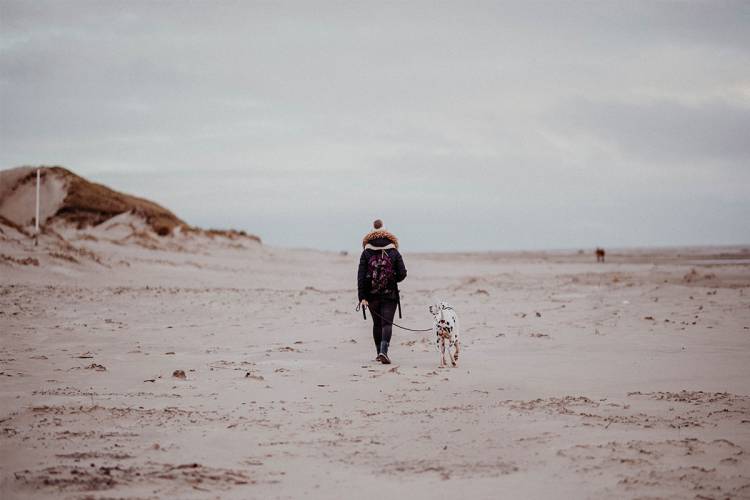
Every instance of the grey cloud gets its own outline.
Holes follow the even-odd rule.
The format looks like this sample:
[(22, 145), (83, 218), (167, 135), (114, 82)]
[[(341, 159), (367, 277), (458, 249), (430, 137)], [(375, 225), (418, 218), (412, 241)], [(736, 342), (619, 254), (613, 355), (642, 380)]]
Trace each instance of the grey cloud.
[[(353, 2), (104, 2), (0, 2), (0, 165), (59, 163), (114, 187), (160, 201), (193, 223), (214, 226), (236, 225), (262, 234), (269, 243), (341, 248), (374, 216), (384, 216), (420, 249), (509, 248), (607, 243), (690, 242), (740, 241), (750, 230), (739, 218), (748, 211), (747, 126), (750, 38), (747, 2), (606, 2), (357, 3)], [(697, 204), (706, 223), (707, 228), (690, 232), (690, 220), (676, 214)], [(627, 216), (628, 206), (666, 215), (645, 228), (640, 215)], [(456, 231), (455, 242), (440, 237), (446, 225)], [(323, 220), (329, 221), (323, 232), (310, 231)]]
[(569, 104), (555, 116), (561, 120), (563, 127), (570, 126), (616, 144), (623, 154), (657, 162), (715, 162), (745, 169), (750, 159), (750, 105), (740, 105), (714, 100), (694, 105), (688, 105), (673, 101), (663, 101), (632, 103), (605, 101), (578, 100)]

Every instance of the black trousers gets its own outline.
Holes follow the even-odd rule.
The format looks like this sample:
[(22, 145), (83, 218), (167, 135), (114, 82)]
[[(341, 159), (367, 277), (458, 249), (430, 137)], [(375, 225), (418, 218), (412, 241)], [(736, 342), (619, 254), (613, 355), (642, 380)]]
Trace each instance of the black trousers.
[(373, 320), (373, 339), (376, 347), (376, 351), (380, 353), (381, 342), (385, 342), (390, 343), (392, 332), (392, 324), (398, 304), (396, 300), (388, 300), (374, 299), (369, 302), (369, 307), (371, 311), (371, 315)]

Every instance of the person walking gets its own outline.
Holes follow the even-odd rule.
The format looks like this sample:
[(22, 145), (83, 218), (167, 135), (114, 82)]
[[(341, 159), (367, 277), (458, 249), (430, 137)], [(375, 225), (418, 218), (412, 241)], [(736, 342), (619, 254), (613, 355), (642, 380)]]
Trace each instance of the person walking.
[(376, 360), (384, 364), (391, 364), (388, 354), (389, 345), (391, 340), (393, 319), (399, 303), (399, 295), (398, 284), (406, 278), (407, 272), (403, 259), (398, 249), (398, 239), (383, 227), (383, 222), (379, 218), (373, 222), (373, 230), (364, 236), (362, 243), (363, 249), (360, 259), (358, 271), (358, 295), (360, 306), (370, 309), (373, 325), (373, 337), (377, 354)]

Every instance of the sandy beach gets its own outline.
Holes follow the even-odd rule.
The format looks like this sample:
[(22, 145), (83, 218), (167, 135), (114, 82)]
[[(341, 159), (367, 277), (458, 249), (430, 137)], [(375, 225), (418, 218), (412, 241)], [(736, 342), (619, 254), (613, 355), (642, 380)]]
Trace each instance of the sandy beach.
[(251, 240), (188, 235), (165, 238), (159, 246), (133, 235), (132, 221), (42, 237), (37, 248), (4, 225), (0, 269), (0, 429), (0, 496), (7, 498), (441, 498), (750, 498), (750, 253), (741, 247), (610, 251), (605, 264), (597, 264), (591, 252), (420, 254), (403, 253), (410, 275), (402, 286), (404, 325), (419, 329), (432, 325), (427, 305), (441, 298), (453, 304), (461, 319), (463, 353), (457, 368), (441, 368), (431, 335), (394, 330), (391, 366), (375, 363), (370, 324), (354, 311), (357, 255), (271, 248)]
[[(750, 500), (750, 1), (374, 1), (0, 0), (0, 500), (444, 500)], [(391, 337), (389, 318), (401, 304)], [(356, 307), (372, 301), (366, 317)], [(450, 347), (442, 360), (438, 342)]]

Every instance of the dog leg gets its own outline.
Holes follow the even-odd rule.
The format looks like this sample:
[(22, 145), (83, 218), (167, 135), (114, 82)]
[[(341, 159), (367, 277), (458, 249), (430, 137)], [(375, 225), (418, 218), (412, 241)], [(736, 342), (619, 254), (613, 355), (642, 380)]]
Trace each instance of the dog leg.
[(450, 345), (448, 348), (448, 352), (449, 358), (453, 367), (457, 367), (457, 363), (456, 359), (451, 351)]
[(446, 365), (445, 352), (446, 348), (444, 339), (441, 339), (440, 343), (441, 359), (440, 367), (445, 367)]
[(457, 363), (459, 357), (460, 351), (460, 341), (457, 340), (455, 344), (455, 353), (454, 358)]

